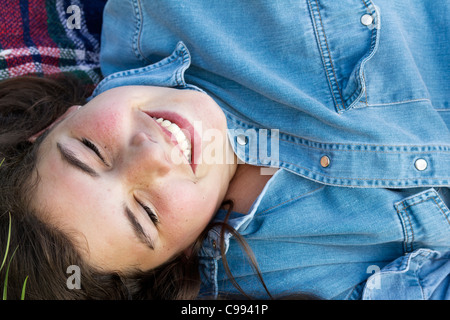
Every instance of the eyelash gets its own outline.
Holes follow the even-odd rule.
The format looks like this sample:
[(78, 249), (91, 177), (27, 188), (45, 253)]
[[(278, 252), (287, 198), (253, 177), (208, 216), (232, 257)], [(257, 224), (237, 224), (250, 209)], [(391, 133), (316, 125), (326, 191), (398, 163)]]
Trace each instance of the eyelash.
[[(106, 163), (98, 148), (92, 142), (85, 138), (82, 138), (81, 140), (83, 144), (92, 150), (102, 161), (102, 162), (106, 164)], [(140, 202), (138, 200), (139, 205), (143, 208), (154, 224), (157, 225), (159, 222), (157, 215), (148, 207), (144, 205)]]
[(85, 138), (82, 138), (81, 140), (84, 145), (92, 150), (101, 160), (106, 166), (107, 164), (104, 158), (99, 150), (96, 145), (92, 143), (92, 142)]
[(140, 202), (138, 200), (139, 205), (145, 210), (147, 214), (155, 225), (157, 225), (159, 222), (157, 215), (148, 207), (144, 205)]

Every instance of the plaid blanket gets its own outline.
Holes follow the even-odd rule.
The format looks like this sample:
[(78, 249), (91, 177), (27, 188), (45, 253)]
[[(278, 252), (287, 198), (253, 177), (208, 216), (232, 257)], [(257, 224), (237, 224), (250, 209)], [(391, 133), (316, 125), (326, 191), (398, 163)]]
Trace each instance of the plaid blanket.
[[(89, 86), (94, 87), (101, 79), (99, 59), (99, 28), (101, 24), (102, 10), (106, 0), (0, 0), (0, 80), (23, 75), (35, 75), (44, 76), (68, 72), (74, 74)], [(97, 28), (93, 33), (87, 28), (88, 24), (91, 29)], [(86, 21), (87, 16), (90, 20)]]

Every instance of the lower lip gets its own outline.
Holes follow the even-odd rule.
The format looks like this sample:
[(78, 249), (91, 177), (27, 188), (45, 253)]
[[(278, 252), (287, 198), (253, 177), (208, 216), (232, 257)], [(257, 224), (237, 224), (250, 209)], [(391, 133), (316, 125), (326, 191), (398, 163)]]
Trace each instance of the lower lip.
[[(157, 118), (162, 118), (178, 125), (180, 129), (185, 130), (189, 133), (191, 142), (191, 167), (194, 173), (195, 173), (197, 167), (198, 161), (201, 155), (201, 140), (200, 136), (194, 129), (193, 125), (187, 120), (178, 114), (173, 112), (167, 112), (157, 112), (147, 113), (149, 116)], [(171, 135), (169, 131), (162, 127), (164, 131), (169, 133)]]

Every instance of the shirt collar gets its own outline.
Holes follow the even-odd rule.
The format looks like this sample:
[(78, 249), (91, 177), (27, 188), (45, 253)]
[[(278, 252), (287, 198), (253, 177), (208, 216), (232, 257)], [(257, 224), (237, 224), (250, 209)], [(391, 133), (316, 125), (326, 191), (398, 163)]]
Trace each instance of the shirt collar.
[(191, 56), (185, 44), (180, 41), (171, 55), (163, 59), (158, 62), (144, 67), (116, 72), (104, 78), (97, 86), (88, 100), (90, 100), (102, 93), (113, 88), (124, 86), (139, 85), (154, 86), (171, 87), (181, 89), (190, 89), (204, 92), (203, 90), (193, 85), (187, 84), (184, 77), (185, 71), (189, 68), (191, 61)]

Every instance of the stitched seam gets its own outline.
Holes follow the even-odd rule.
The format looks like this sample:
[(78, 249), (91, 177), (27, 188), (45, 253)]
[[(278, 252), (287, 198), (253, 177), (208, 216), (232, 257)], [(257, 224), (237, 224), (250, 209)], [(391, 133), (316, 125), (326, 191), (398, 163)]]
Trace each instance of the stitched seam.
[[(371, 30), (370, 41), (370, 46), (368, 51), (362, 58), (359, 62), (357, 68), (359, 76), (358, 74), (357, 80), (355, 80), (357, 87), (350, 97), (345, 101), (348, 106), (345, 111), (355, 108), (361, 98), (363, 93), (361, 92), (363, 89), (366, 96), (366, 107), (367, 105), (367, 90), (366, 81), (364, 73), (364, 67), (366, 64), (376, 52), (376, 48), (378, 41), (378, 35), (374, 40), (374, 33), (376, 32), (376, 28), (372, 26)], [(373, 12), (366, 3), (367, 2), (363, 1), (362, 2), (366, 8), (367, 12), (373, 16), (376, 10)], [(380, 17), (375, 17), (378, 19)], [(357, 95), (357, 97), (354, 96)], [(361, 108), (361, 106), (358, 107)]]
[[(361, 85), (360, 81), (360, 77), (359, 77), (355, 80), (356, 84), (356, 88), (354, 91), (345, 102), (351, 105), (359, 96), (360, 98), (361, 91), (363, 86), (366, 100), (366, 106), (367, 104), (367, 89), (365, 77), (364, 72), (362, 65), (366, 63), (367, 59), (367, 53), (366, 53), (361, 60), (358, 61), (358, 65), (356, 68), (361, 74), (363, 79), (363, 83)], [(371, 50), (373, 41), (374, 31), (375, 27), (371, 30), (370, 41), (371, 39), (371, 44), (369, 48), (369, 52), (372, 52), (374, 49)], [(362, 1), (371, 15), (373, 14), (365, 3)], [(350, 108), (346, 108), (347, 112)]]
[(183, 46), (182, 50), (181, 48), (182, 54), (183, 55), (181, 55), (183, 67), (181, 67), (177, 70), (176, 75), (176, 82), (178, 86), (186, 86), (185, 80), (184, 78), (184, 74), (187, 68), (187, 66), (183, 66), (187, 63), (190, 63), (190, 56), (185, 47)]
[(322, 185), (317, 188), (306, 193), (300, 195), (296, 197), (285, 201), (269, 208), (264, 210), (264, 211), (258, 213), (254, 216), (259, 216), (266, 212), (271, 210), (275, 208), (283, 205), (289, 202), (294, 201), (306, 196), (315, 192), (325, 187), (325, 186)]
[(407, 252), (407, 245), (408, 233), (406, 229), (405, 224), (404, 218), (400, 211), (399, 212), (398, 206), (396, 206), (396, 210), (399, 218), (400, 219), (403, 232), (404, 239), (403, 244), (403, 251), (406, 252)]
[[(381, 181), (397, 181), (399, 182), (404, 181), (415, 180), (419, 180), (423, 179), (428, 180), (449, 179), (450, 179), (450, 177), (437, 177), (427, 178), (429, 177), (424, 178), (420, 177), (410, 178), (395, 179), (373, 178), (361, 178), (347, 177), (343, 177), (329, 176), (322, 173), (316, 172), (311, 171), (311, 169), (304, 167), (296, 165), (296, 164), (285, 161), (279, 164), (281, 165), (279, 166), (283, 166), (283, 164), (288, 164), (298, 168), (322, 177), (324, 178), (337, 179), (343, 179), (353, 181), (370, 181), (374, 180)], [(251, 160), (255, 160), (253, 159), (248, 159)]]
[(436, 198), (437, 197), (432, 197), (433, 200), (436, 204), (443, 215), (449, 224), (450, 226), (450, 220), (446, 213), (444, 212), (443, 208), (439, 204)]
[[(430, 196), (417, 202), (415, 202), (407, 205), (404, 203), (408, 200), (403, 201), (396, 206), (398, 215), (401, 219), (404, 226), (404, 234), (405, 238), (404, 245), (405, 252), (409, 252), (407, 247), (410, 247), (410, 252), (414, 251), (414, 239), (415, 237), (413, 228), (410, 215), (407, 211), (410, 207), (423, 203), (432, 199), (436, 205), (444, 216), (449, 224), (450, 226), (450, 220), (436, 200), (436, 196)], [(405, 223), (404, 216), (400, 212), (404, 212), (407, 219), (408, 219), (409, 227), (411, 235), (411, 239), (409, 239), (409, 234), (408, 229)], [(398, 210), (400, 205), (402, 206), (402, 210)]]
[[(338, 104), (336, 99), (334, 91), (331, 84), (331, 80), (329, 76), (328, 69), (327, 71), (325, 59), (322, 48), (318, 29), (317, 28), (317, 24), (310, 1), (308, 1), (308, 5), (310, 9), (311, 13), (311, 16), (313, 20), (313, 24), (316, 36), (318, 46), (319, 50), (322, 60), (324, 66), (325, 74), (327, 78), (331, 88), (330, 89), (332, 97), (336, 104)], [(340, 110), (339, 105), (338, 105), (338, 109)]]
[[(129, 71), (120, 71), (118, 72), (110, 75), (103, 79), (106, 82), (102, 82), (97, 86), (96, 91), (101, 90), (105, 87), (109, 80), (113, 80), (119, 78), (129, 75)], [(153, 71), (152, 72), (156, 70), (166, 66), (174, 61), (177, 58), (169, 60), (165, 63), (157, 64), (153, 64), (143, 68), (140, 72), (145, 73), (151, 71)], [(143, 75), (139, 75), (137, 76), (141, 76)]]
[[(317, 11), (319, 18), (322, 30), (323, 38), (324, 36), (325, 43), (328, 53), (329, 62), (330, 62), (333, 74), (335, 84), (337, 88), (342, 103), (342, 107), (345, 111), (344, 101), (337, 79), (335, 72), (334, 65), (332, 60), (331, 53), (329, 48), (327, 39), (320, 12), (318, 2), (319, 1), (315, 0), (317, 8)], [(340, 110), (339, 106), (340, 104), (336, 101), (338, 108)]]
[(135, 55), (138, 59), (140, 58), (138, 54), (138, 48), (139, 34), (141, 30), (141, 22), (140, 18), (141, 18), (139, 5), (138, 2), (140, 0), (135, 0), (137, 1), (133, 1), (134, 10), (135, 18), (135, 33), (133, 37), (133, 50)]
[(431, 102), (431, 100), (426, 98), (423, 98), (419, 99), (414, 99), (401, 101), (395, 102), (384, 103), (376, 104), (370, 104), (367, 106), (385, 106), (401, 104), (406, 103), (415, 102), (426, 101)]
[(137, 0), (133, 2), (134, 4), (134, 8), (136, 20), (136, 24), (135, 25), (136, 31), (134, 37), (134, 44), (133, 46), (134, 52), (136, 56), (139, 60), (143, 60), (147, 62), (147, 63), (151, 63), (144, 55), (142, 51), (141, 52), (140, 44), (142, 32), (142, 16), (143, 18), (141, 4), (140, 0)]
[[(414, 232), (413, 231), (410, 217), (406, 210), (407, 207), (403, 207), (403, 209), (399, 211), (398, 205), (396, 209), (396, 210), (400, 219), (402, 222), (402, 227), (404, 234), (404, 243), (403, 241), (404, 252), (409, 252), (413, 251)], [(408, 221), (405, 220), (405, 216), (401, 213), (404, 212)], [(407, 224), (405, 223), (408, 222), (409, 224), (409, 229)], [(404, 205), (403, 201), (402, 203), (401, 202), (402, 206)], [(410, 238), (410, 231), (411, 233), (411, 241)]]
[(410, 250), (411, 252), (414, 251), (414, 240), (415, 238), (413, 226), (411, 220), (410, 214), (407, 211), (405, 207), (404, 211), (408, 219), (409, 224), (410, 228), (411, 237), (410, 244)]
[[(326, 60), (323, 52), (322, 43), (320, 37), (319, 31), (317, 26), (317, 22), (314, 13), (314, 11), (311, 5), (311, 1), (308, 1), (308, 5), (311, 13), (311, 16), (316, 37), (317, 41), (318, 48), (322, 59), (322, 61), (324, 68), (325, 74), (328, 80), (328, 82), (330, 86), (330, 91), (333, 99), (336, 105), (337, 111), (340, 112), (341, 110), (340, 104), (339, 104), (334, 91), (332, 81), (330, 78), (329, 72), (326, 66)], [(316, 12), (319, 12), (318, 8)], [(315, 0), (316, 4), (317, 6), (317, 0), (316, 2)]]
[[(414, 206), (420, 204), (429, 200), (434, 197), (436, 196), (428, 195), (430, 196), (428, 196), (424, 199), (422, 199), (417, 202), (415, 202), (406, 206), (406, 207), (403, 208), (406, 209), (407, 209), (411, 207), (412, 206)], [(405, 202), (409, 200), (411, 199), (409, 199), (405, 201), (403, 201), (401, 202), (402, 206), (405, 206)]]
[(364, 89), (365, 93), (365, 105), (368, 106), (368, 102), (367, 89), (365, 75), (364, 70), (362, 74), (363, 76), (364, 85), (365, 91)]
[[(324, 144), (328, 146), (342, 146), (349, 147), (353, 146), (362, 147), (376, 147), (399, 148), (421, 148), (425, 146), (423, 145), (401, 145), (367, 144), (343, 143), (336, 142), (334, 143), (329, 143), (312, 140), (308, 140), (293, 134), (288, 133), (280, 132), (279, 137), (283, 135), (290, 136), (294, 138), (303, 140), (309, 143), (320, 144)], [(330, 149), (336, 151), (346, 151), (369, 152), (379, 152), (383, 153), (387, 152), (400, 153), (432, 152), (440, 153), (445, 152), (443, 153), (450, 152), (450, 145), (448, 145), (448, 150), (438, 150), (416, 151), (383, 151), (361, 150), (340, 150)], [(246, 129), (253, 129), (254, 124), (241, 119), (236, 119), (227, 115), (228, 119), (236, 124), (239, 128)], [(304, 143), (289, 140), (285, 139), (279, 138), (281, 140), (290, 143), (298, 145), (304, 145), (309, 148), (313, 148), (321, 150), (325, 150), (324, 148), (320, 148), (311, 146)], [(443, 147), (447, 149), (447, 145), (431, 144), (433, 145), (425, 145), (427, 147)], [(268, 130), (270, 129), (264, 128)], [(242, 125), (245, 124), (245, 126)]]
[(372, 14), (374, 14), (372, 12), (364, 0), (361, 0), (361, 1), (369, 12)]
[[(139, 74), (135, 74), (135, 69), (133, 70), (119, 71), (108, 76), (103, 79), (97, 86), (94, 92), (97, 92), (106, 86), (110, 80), (114, 80), (131, 74), (138, 77), (145, 77), (149, 71), (153, 72), (158, 69), (165, 67), (171, 64), (180, 59), (180, 55), (175, 52), (171, 54), (171, 55), (156, 63), (148, 65), (149, 66), (138, 68), (141, 72)], [(181, 77), (181, 81), (185, 80), (184, 79), (183, 74), (184, 68), (180, 68), (183, 70), (177, 70), (175, 77), (175, 81), (178, 86), (180, 86), (179, 81), (179, 77)], [(185, 55), (187, 53), (184, 48), (180, 50), (183, 52), (181, 58), (183, 63), (189, 60), (189, 55)], [(185, 83), (183, 82), (182, 84), (184, 87)]]
[(422, 295), (422, 299), (425, 300), (426, 300), (425, 296), (426, 297), (424, 288), (421, 281), (420, 280), (418, 272), (419, 270), (416, 269), (414, 272), (415, 276), (415, 279), (417, 279), (417, 282), (420, 289)]
[[(366, 150), (358, 150), (350, 149), (352, 150), (332, 149), (322, 148), (311, 146), (307, 146), (304, 144), (280, 138), (279, 140), (282, 141), (293, 144), (306, 147), (312, 149), (320, 150), (324, 151), (343, 152), (357, 152), (372, 153), (376, 153), (407, 154), (413, 154), (418, 153), (416, 154), (427, 153), (450, 153), (450, 150), (437, 150), (415, 151), (388, 151)], [(399, 146), (393, 145), (377, 145), (363, 144), (359, 145), (355, 144), (348, 144), (353, 146), (376, 147), (390, 147), (394, 148), (399, 147), (409, 147), (407, 148), (416, 147), (423, 147), (419, 145), (404, 146), (398, 145)], [(428, 145), (428, 147), (433, 146), (437, 147), (441, 147), (441, 145)], [(334, 145), (341, 145), (346, 146), (346, 144), (335, 143)], [(330, 143), (326, 145), (331, 145)]]

